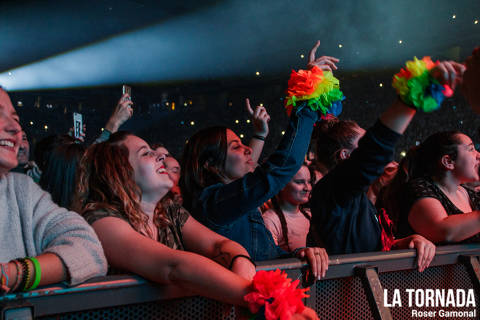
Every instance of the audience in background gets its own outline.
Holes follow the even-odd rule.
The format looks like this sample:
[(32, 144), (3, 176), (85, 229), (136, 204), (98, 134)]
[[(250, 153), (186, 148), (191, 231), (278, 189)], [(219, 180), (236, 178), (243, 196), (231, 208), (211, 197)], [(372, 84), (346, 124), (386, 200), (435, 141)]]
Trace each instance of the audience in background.
[[(316, 277), (324, 276), (328, 266), (328, 254), (350, 253), (401, 248), (417, 248), (419, 272), (430, 264), (436, 251), (433, 243), (480, 242), (480, 196), (463, 184), (479, 181), (480, 156), (469, 136), (457, 131), (440, 132), (431, 136), (417, 148), (412, 149), (401, 163), (392, 162), (395, 143), (410, 123), (416, 111), (399, 100), (383, 113), (375, 125), (366, 132), (354, 121), (329, 120), (319, 125), (311, 141), (311, 148), (305, 157), (313, 125), (319, 116), (307, 108), (292, 114), (287, 130), (278, 148), (263, 165), (258, 163), (269, 129), (270, 116), (263, 105), (252, 109), (248, 98), (245, 104), (253, 123), (254, 135), (247, 147), (232, 130), (225, 127), (213, 127), (201, 130), (189, 139), (183, 155), (182, 168), (162, 144), (150, 146), (134, 135), (116, 131), (134, 114), (129, 94), (123, 94), (101, 133), (82, 161), (78, 192), (74, 205), (94, 228), (103, 244), (112, 268), (137, 273), (150, 280), (244, 307), (243, 296), (250, 291), (251, 280), (255, 272), (253, 260), (264, 260), (289, 256), (288, 251), (308, 260)], [(73, 285), (106, 271), (106, 261), (98, 239), (88, 225), (75, 213), (61, 207), (71, 207), (76, 185), (77, 168), (86, 148), (67, 135), (46, 137), (35, 148), (35, 162), (29, 161), (30, 145), (7, 93), (0, 88), (0, 182), (4, 206), (0, 213), (4, 228), (0, 236), (9, 246), (0, 250), (3, 291), (18, 291), (65, 280)], [(462, 90), (473, 110), (480, 114), (480, 48), (476, 48), (466, 62), (466, 71), (456, 63), (443, 63), (431, 74), (452, 87), (463, 79)], [(310, 59), (310, 66), (336, 70), (337, 58)], [(258, 207), (276, 193), (262, 219)], [(179, 182), (184, 193), (185, 204), (202, 225), (183, 208)], [(26, 173), (39, 183), (43, 191), (29, 178), (11, 171)], [(397, 238), (388, 240), (390, 227)], [(312, 192), (311, 211), (306, 206)], [(41, 269), (42, 278), (33, 277)], [(305, 158), (310, 165), (300, 165)]]
[(35, 161), (30, 161), (30, 144), (28, 140), (26, 132), (22, 130), (22, 139), (19, 146), (18, 157), (17, 155), (18, 162), (18, 166), (10, 172), (17, 172), (24, 173), (30, 176), (36, 182), (40, 181), (41, 172), (38, 167)]
[(86, 149), (83, 144), (77, 143), (76, 139), (68, 135), (56, 135), (45, 138), (37, 143), (36, 155), (40, 161), (39, 164), (42, 174), (39, 183), (42, 189), (50, 193), (53, 201), (63, 207), (70, 208), (76, 185), (76, 176), (78, 165)]

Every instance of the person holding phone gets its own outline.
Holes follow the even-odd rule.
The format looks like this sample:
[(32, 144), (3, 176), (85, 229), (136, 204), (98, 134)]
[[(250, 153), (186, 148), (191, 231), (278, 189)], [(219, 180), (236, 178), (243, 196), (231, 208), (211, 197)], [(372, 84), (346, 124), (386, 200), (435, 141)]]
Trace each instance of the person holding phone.
[(120, 127), (129, 119), (133, 116), (133, 103), (130, 96), (131, 90), (127, 90), (125, 85), (122, 89), (123, 93), (116, 106), (114, 110), (106, 124), (104, 129), (100, 135), (95, 141), (94, 143), (99, 143), (108, 140), (113, 133), (117, 132)]

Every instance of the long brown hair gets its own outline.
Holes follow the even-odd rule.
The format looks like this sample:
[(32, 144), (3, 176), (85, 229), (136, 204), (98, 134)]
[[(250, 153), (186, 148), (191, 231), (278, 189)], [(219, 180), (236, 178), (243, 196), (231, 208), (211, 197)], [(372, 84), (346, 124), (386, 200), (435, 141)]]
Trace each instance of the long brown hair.
[(182, 172), (179, 185), (181, 189), (184, 201), (184, 205), (188, 210), (192, 210), (195, 202), (203, 189), (209, 186), (223, 181), (226, 157), (227, 155), (227, 141), (226, 134), (227, 128), (222, 126), (216, 126), (201, 130), (191, 137), (185, 147), (181, 164)]
[[(87, 150), (80, 163), (77, 190), (74, 201), (74, 209), (82, 214), (91, 211), (104, 210), (117, 213), (125, 217), (136, 231), (153, 239), (152, 231), (148, 227), (148, 217), (140, 208), (141, 196), (141, 191), (134, 180), (133, 169), (128, 160), (129, 150), (122, 144), (128, 136), (133, 134), (123, 131), (119, 131), (111, 136), (108, 141), (92, 145)], [(171, 202), (164, 197), (157, 205), (153, 217), (153, 222), (157, 228), (162, 228), (170, 224), (165, 214), (166, 208)]]

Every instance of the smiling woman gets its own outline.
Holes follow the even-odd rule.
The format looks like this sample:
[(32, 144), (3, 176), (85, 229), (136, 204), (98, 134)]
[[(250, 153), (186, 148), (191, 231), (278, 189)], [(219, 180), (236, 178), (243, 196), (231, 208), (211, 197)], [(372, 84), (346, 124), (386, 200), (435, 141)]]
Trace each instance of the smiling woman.
[(79, 215), (58, 206), (52, 202), (49, 194), (44, 191), (29, 177), (23, 174), (8, 172), (17, 166), (17, 154), (21, 138), (21, 130), (18, 117), (6, 92), (0, 89), (0, 201), (2, 205), (0, 209), (0, 242), (9, 244), (0, 250), (1, 281), (2, 285), (0, 293), (31, 290), (40, 285), (45, 285), (66, 280), (71, 284), (76, 284), (94, 276), (106, 274), (106, 261), (98, 239), (93, 231)]
[[(444, 131), (432, 135), (416, 148), (410, 151), (402, 168), (408, 179), (404, 175), (398, 175), (386, 190), (386, 203), (393, 199), (392, 203), (400, 203), (397, 207), (391, 206), (391, 210), (395, 218), (399, 221), (397, 233), (399, 237), (406, 236), (415, 232), (422, 235), (433, 242), (441, 244), (451, 242), (480, 242), (480, 194), (463, 184), (479, 180), (479, 167), (480, 155), (475, 148), (469, 136), (457, 131)], [(398, 182), (403, 179), (403, 183)]]
[(309, 201), (312, 184), (310, 172), (306, 165), (302, 165), (299, 171), (295, 174), (291, 180), (271, 201), (272, 207), (263, 213), (263, 218), (276, 243), (285, 250), (289, 252), (297, 248), (306, 246), (307, 235), (309, 231), (311, 216), (310, 209), (301, 207)]
[(100, 238), (110, 265), (115, 269), (136, 273), (152, 281), (163, 284), (169, 284), (178, 288), (237, 305), (246, 305), (242, 297), (249, 292), (250, 281), (255, 273), (255, 267), (251, 262), (245, 249), (238, 244), (211, 231), (192, 218), (186, 210), (174, 203), (167, 195), (173, 184), (164, 165), (165, 156), (155, 153), (144, 140), (127, 132), (121, 131), (112, 135), (108, 141), (93, 145), (88, 149), (80, 167), (79, 190), (76, 196), (75, 206), (93, 227)]
[[(225, 127), (212, 127), (201, 130), (192, 136), (185, 147), (182, 162), (182, 174), (180, 182), (185, 205), (199, 221), (220, 234), (238, 242), (245, 247), (254, 260), (260, 261), (292, 256), (276, 244), (270, 232), (265, 226), (259, 207), (278, 193), (300, 168), (308, 148), (315, 122), (334, 109), (333, 100), (337, 102), (336, 106), (340, 106), (343, 95), (339, 89), (338, 80), (332, 76), (331, 70), (336, 68), (337, 58), (325, 56), (315, 59), (316, 50), (321, 45), (319, 40), (311, 51), (307, 69), (292, 73), (289, 83), (289, 95), (287, 109), (291, 114), (287, 129), (277, 149), (264, 163), (257, 165), (259, 152), (249, 146), (245, 146), (237, 135), (231, 130)], [(328, 267), (328, 258), (324, 248), (300, 248), (293, 253), (299, 258), (306, 258), (311, 266), (313, 275), (317, 278), (324, 276)], [(304, 97), (316, 96), (317, 100), (309, 105), (315, 105), (320, 99), (317, 95), (326, 94), (322, 89), (327, 82), (329, 89), (339, 94), (331, 101), (327, 98), (328, 103), (320, 108), (307, 107)], [(252, 140), (256, 144), (259, 140), (262, 144), (266, 136), (254, 133)], [(298, 94), (298, 99), (293, 95), (296, 87), (304, 89)], [(264, 114), (261, 106), (253, 114)], [(250, 110), (248, 100), (246, 107)]]
[(21, 128), (19, 122), (19, 118), (6, 92), (0, 88), (0, 130), (1, 134), (0, 139), (0, 174), (4, 174), (16, 167), (18, 163), (17, 154), (21, 138)]

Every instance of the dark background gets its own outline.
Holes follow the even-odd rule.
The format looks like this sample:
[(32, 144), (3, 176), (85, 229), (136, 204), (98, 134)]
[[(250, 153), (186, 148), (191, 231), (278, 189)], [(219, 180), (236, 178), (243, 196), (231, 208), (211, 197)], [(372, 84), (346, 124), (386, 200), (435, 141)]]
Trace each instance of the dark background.
[[(311, 0), (291, 1), (204, 1), (90, 0), (80, 2), (47, 0), (43, 1), (0, 1), (0, 85), (7, 89), (21, 117), (22, 123), (32, 143), (49, 134), (67, 132), (72, 123), (72, 112), (82, 112), (87, 128), (87, 141), (91, 141), (99, 135), (121, 94), (121, 84), (131, 84), (135, 105), (133, 118), (122, 128), (134, 132), (152, 142), (161, 141), (178, 157), (187, 138), (202, 127), (221, 124), (231, 128), (247, 142), (251, 132), (243, 100), (248, 96), (254, 104), (264, 103), (271, 115), (271, 132), (266, 145), (266, 154), (270, 153), (278, 142), (286, 122), (283, 99), (290, 70), (305, 66), (309, 49), (318, 38), (323, 42), (318, 53), (340, 58), (336, 75), (346, 96), (342, 117), (358, 121), (363, 128), (372, 125), (378, 116), (396, 97), (391, 85), (391, 77), (409, 58), (430, 55), (434, 59), (463, 61), (480, 42), (480, 1), (415, 0), (315, 1)], [(397, 155), (435, 131), (457, 129), (468, 134), (478, 143), (478, 117), (472, 113), (458, 92), (452, 99), (448, 99), (441, 110), (432, 114), (418, 114), (398, 146)]]

